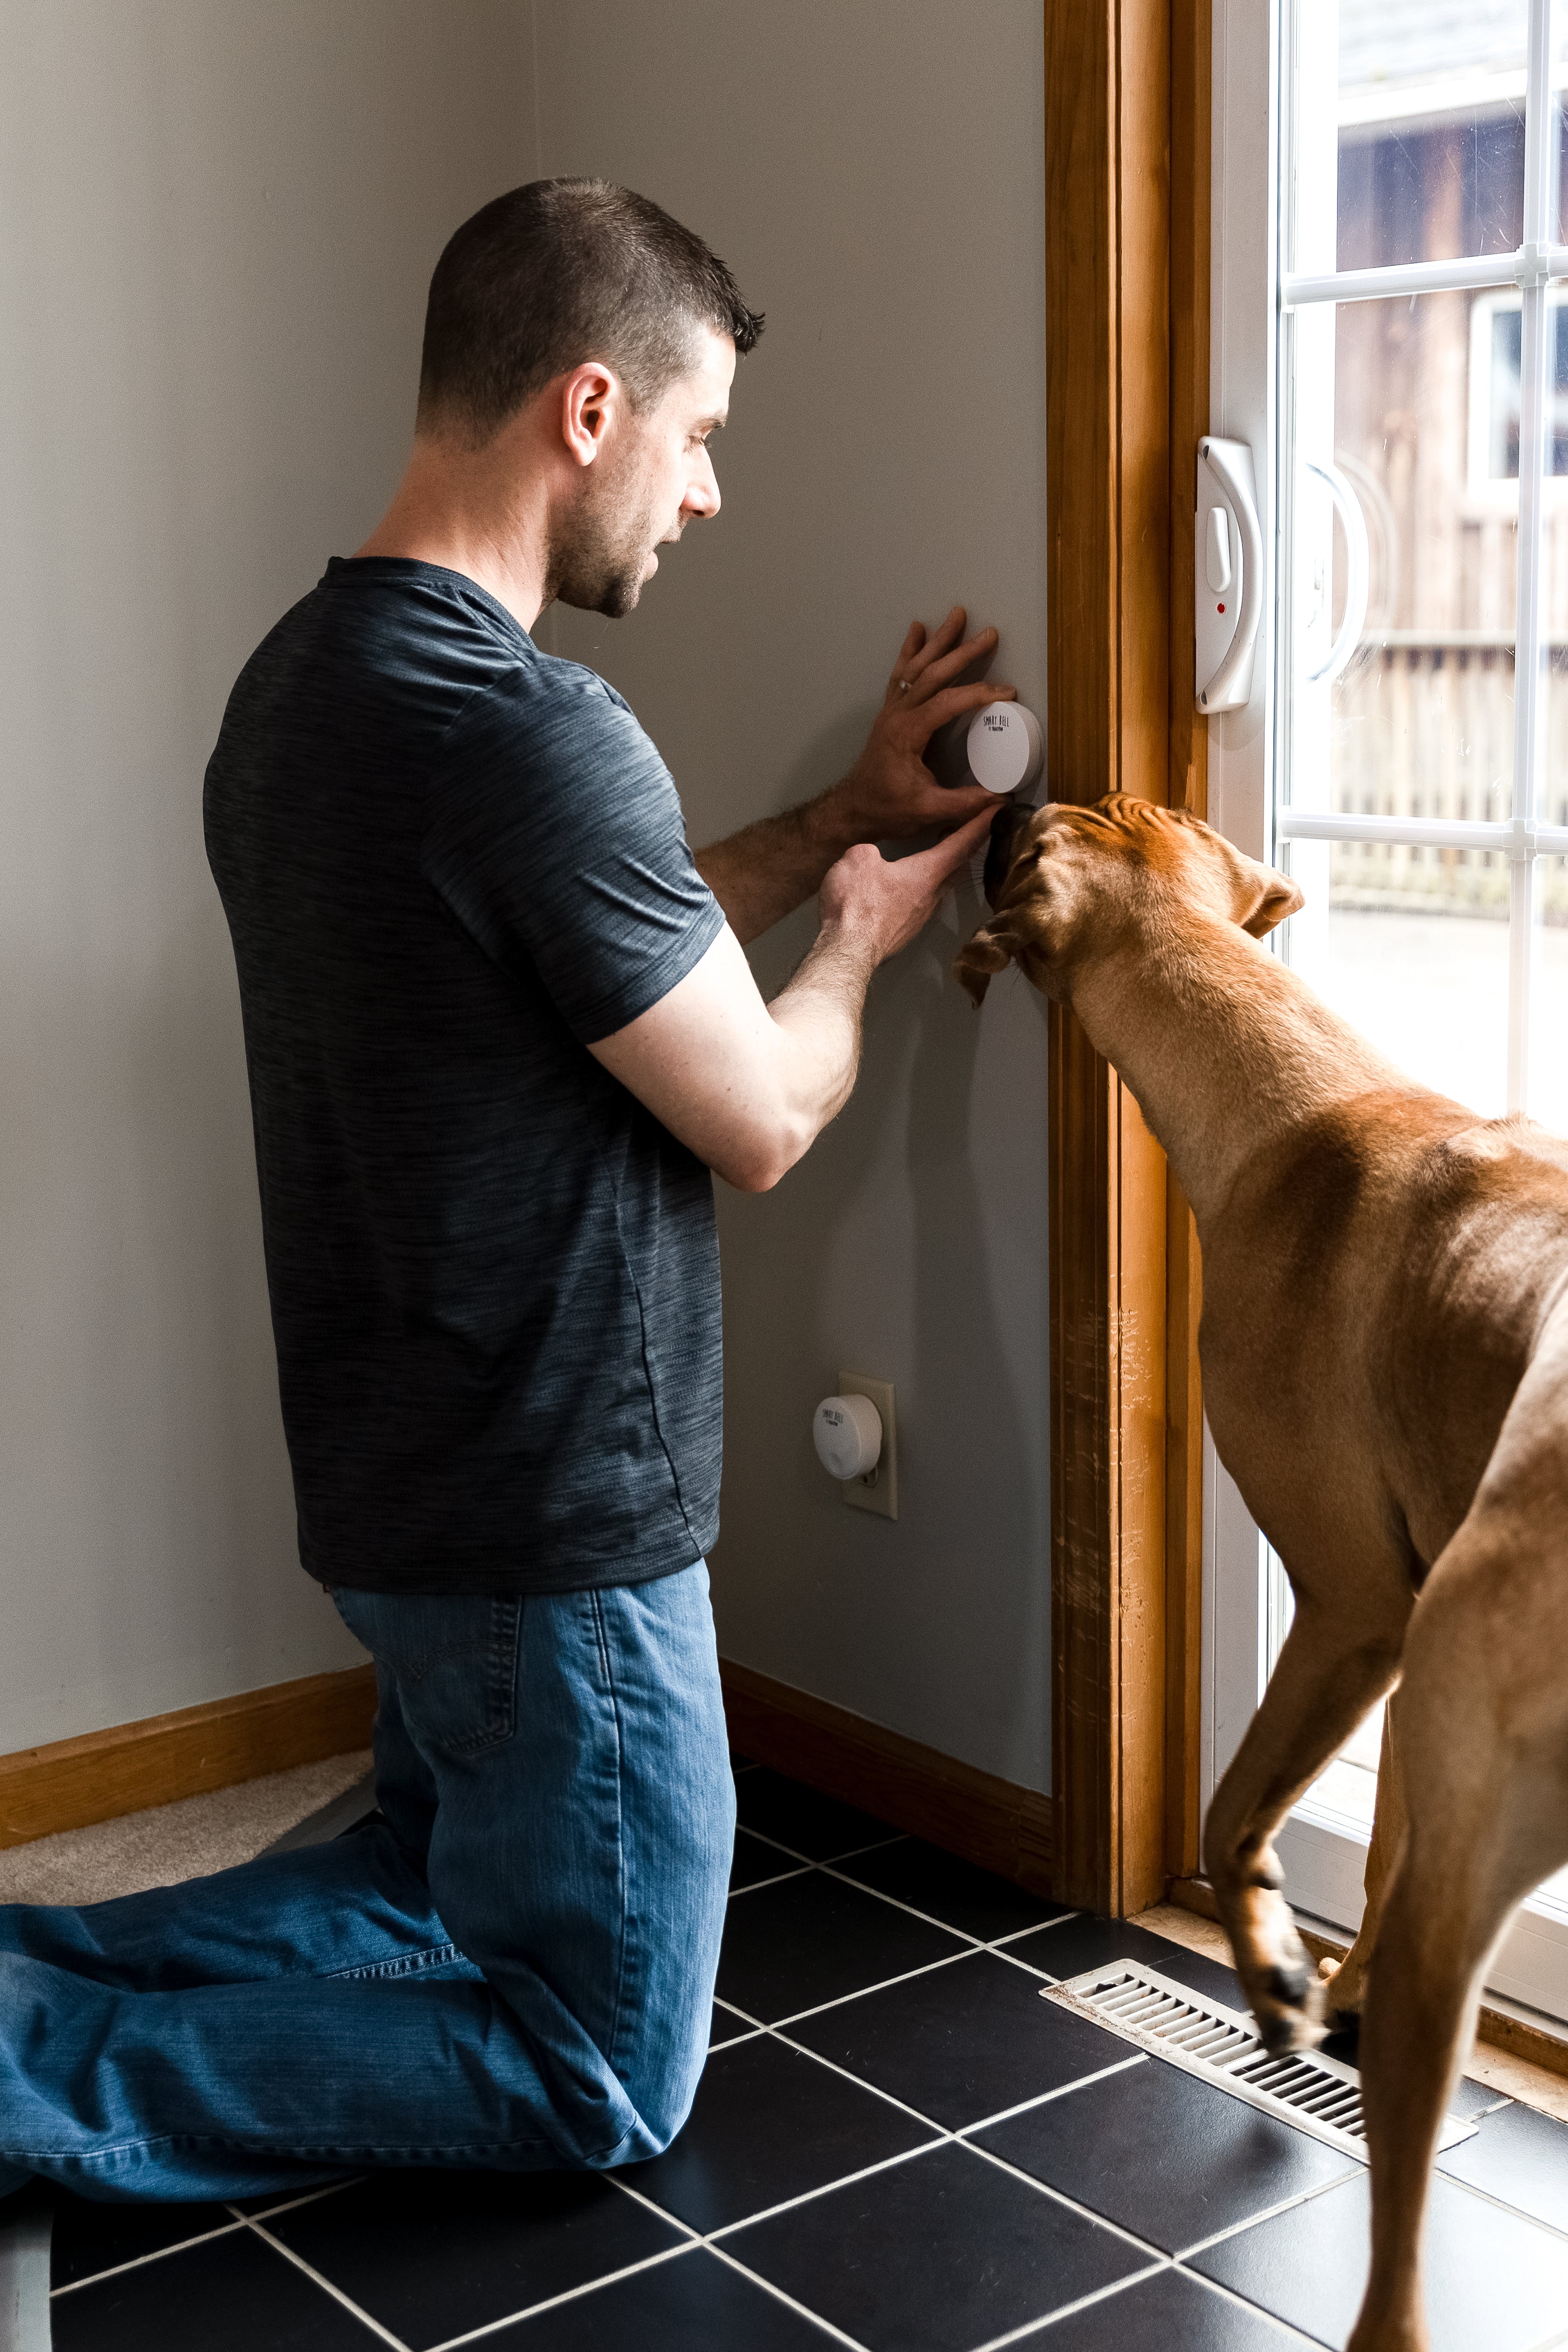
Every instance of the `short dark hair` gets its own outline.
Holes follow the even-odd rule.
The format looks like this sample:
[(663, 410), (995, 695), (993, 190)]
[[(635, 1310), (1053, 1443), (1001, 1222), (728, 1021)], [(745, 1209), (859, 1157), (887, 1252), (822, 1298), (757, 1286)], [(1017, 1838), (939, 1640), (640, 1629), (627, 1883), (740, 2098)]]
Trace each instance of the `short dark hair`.
[(616, 370), (637, 408), (651, 406), (695, 362), (694, 331), (703, 326), (733, 339), (738, 354), (752, 350), (764, 320), (746, 307), (729, 268), (699, 237), (646, 197), (600, 179), (564, 178), (532, 182), (491, 201), (455, 232), (439, 258), (430, 286), (423, 345), (418, 414), (420, 427), (455, 423), (481, 446), (552, 377), (587, 359), (600, 359)]

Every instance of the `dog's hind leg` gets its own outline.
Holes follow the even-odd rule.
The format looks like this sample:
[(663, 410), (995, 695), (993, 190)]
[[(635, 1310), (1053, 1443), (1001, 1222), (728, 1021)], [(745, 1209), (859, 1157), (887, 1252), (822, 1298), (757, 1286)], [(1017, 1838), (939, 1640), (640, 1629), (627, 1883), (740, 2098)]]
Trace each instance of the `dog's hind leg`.
[(1283, 1818), (1388, 1686), (1398, 1671), (1404, 1615), (1391, 1611), (1386, 1624), (1371, 1616), (1359, 1623), (1342, 1610), (1299, 1601), (1297, 1613), (1258, 1709), (1212, 1801), (1205, 1833), (1205, 1861), (1240, 1976), (1261, 2035), (1272, 2052), (1309, 2046), (1321, 2038), (1321, 1991), (1279, 1890), (1283, 1875), (1270, 1842)]
[[(1373, 2177), (1373, 2262), (1367, 2294), (1350, 2352), (1426, 2352), (1419, 2275), (1421, 2233), (1436, 2137), (1455, 2075), (1468, 2053), (1487, 1960), (1518, 1901), (1568, 1856), (1568, 1495), (1551, 1507), (1500, 1513), (1477, 1508), (1437, 1563), (1415, 1612), (1405, 1654), (1399, 1727), (1409, 1821), (1373, 1955), (1360, 2053)], [(1542, 1557), (1542, 1536), (1558, 1532), (1559, 1559)]]

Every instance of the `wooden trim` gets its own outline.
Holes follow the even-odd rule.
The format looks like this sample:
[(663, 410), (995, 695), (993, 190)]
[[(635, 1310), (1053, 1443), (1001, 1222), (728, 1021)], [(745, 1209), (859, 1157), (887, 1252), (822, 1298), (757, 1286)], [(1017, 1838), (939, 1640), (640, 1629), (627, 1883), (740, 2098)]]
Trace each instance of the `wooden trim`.
[[(1047, 730), (1052, 795), (1082, 803), (1111, 790), (1201, 809), (1206, 788), (1205, 738), (1191, 698), (1193, 470), (1194, 441), (1207, 423), (1209, 0), (1046, 0)], [(1195, 1360), (1196, 1263), (1189, 1220), (1133, 1101), (1067, 1013), (1053, 1010), (1049, 1035), (1054, 1789), (1058, 1895), (1124, 1916), (1160, 1898), (1169, 1870), (1195, 1861), (1201, 1433)]]
[[(1169, 803), (1206, 815), (1207, 719), (1197, 709), (1193, 685), (1195, 446), (1209, 426), (1212, 19), (1211, 0), (1173, 0), (1171, 80), (1171, 341), (1169, 681), (1170, 739), (1168, 788)], [(1197, 1347), (1202, 1293), (1201, 1260), (1193, 1217), (1174, 1177), (1168, 1179), (1166, 1219), (1166, 1507), (1165, 1865), (1173, 1876), (1196, 1873), (1201, 1858), (1200, 1747), (1202, 1722), (1202, 1403)]]
[[(1558, 2076), (1568, 2079), (1568, 2041), (1528, 2021), (1484, 2004), (1478, 2012), (1477, 2039)], [(1218, 1906), (1208, 1881), (1191, 1874), (1173, 1880), (1169, 1899), (1180, 1907), (1211, 1920), (1219, 1920)], [(1315, 1960), (1328, 1957), (1342, 1959), (1349, 1948), (1348, 1938), (1325, 1936), (1297, 1919), (1295, 1924), (1301, 1941)]]
[(0, 1849), (61, 1831), (75, 1829), (368, 1746), (375, 1707), (375, 1669), (369, 1664), (343, 1671), (313, 1675), (0, 1758)]
[(1039, 1894), (1053, 1895), (1051, 1799), (962, 1762), (736, 1662), (720, 1661), (731, 1742), (740, 1753), (1002, 1874)]

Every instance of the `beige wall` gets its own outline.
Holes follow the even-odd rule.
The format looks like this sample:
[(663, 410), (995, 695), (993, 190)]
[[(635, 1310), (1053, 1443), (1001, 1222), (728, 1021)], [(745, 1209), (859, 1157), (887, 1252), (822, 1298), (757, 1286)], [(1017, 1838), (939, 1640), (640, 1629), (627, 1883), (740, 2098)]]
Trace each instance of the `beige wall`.
[(527, 169), (529, 17), (513, 0), (25, 0), (8, 10), (0, 109), (0, 456), (5, 737), (0, 775), (0, 1082), (4, 1088), (5, 1314), (0, 1320), (0, 1752), (348, 1662), (360, 1654), (298, 1564), (267, 1314), (237, 1004), (227, 937), (202, 853), (200, 777), (231, 679), (266, 628), (374, 520), (405, 454), (426, 280), (450, 227)]
[[(625, 691), (672, 764), (698, 840), (828, 784), (858, 749), (907, 622), (962, 600), (1005, 632), (1001, 665), (1038, 709), (1044, 691), (1042, 57), (1035, 0), (536, 0), (540, 168), (602, 173), (645, 190), (710, 238), (769, 320), (762, 346), (739, 372), (731, 425), (715, 447), (725, 511), (670, 555), (637, 615), (616, 626), (568, 614), (552, 624), (558, 648), (595, 664)], [(859, 1092), (837, 1124), (773, 1196), (722, 1200), (728, 1392), (723, 1526), (714, 1574), (722, 1648), (731, 1655), (1017, 1781), (1046, 1786), (1049, 1754), (1044, 1004), (1010, 974), (977, 1021), (944, 967), (978, 908), (970, 893), (874, 990)], [(897, 1383), (902, 1512), (897, 1527), (844, 1507), (812, 1454), (809, 1416), (842, 1363)], [(811, 936), (803, 914), (756, 951), (758, 974), (776, 986)]]
[[(266, 1307), (233, 965), (199, 841), (200, 775), (232, 677), (264, 630), (374, 518), (405, 453), (427, 270), (449, 229), (485, 197), (539, 169), (602, 171), (646, 189), (712, 237), (770, 320), (718, 453), (726, 512), (668, 560), (642, 612), (616, 628), (563, 614), (552, 633), (624, 687), (671, 761), (699, 839), (819, 788), (853, 756), (906, 621), (961, 598), (1005, 632), (1005, 667), (1037, 707), (1043, 697), (1041, 58), (1034, 0), (468, 0), (37, 1), (9, 12), (0, 198), (7, 326), (0, 363), (5, 756), (0, 777), (6, 1278), (0, 1362), (5, 1643), (0, 1646), (0, 1751), (346, 1662), (358, 1654), (297, 1565)], [(1009, 980), (976, 1022), (944, 968), (977, 908), (972, 894), (873, 992), (864, 1081), (848, 1112), (774, 1196), (722, 1202), (730, 1388), (719, 1610), (727, 1653), (1016, 1780), (1044, 1786), (1048, 1758), (1045, 1038), (1041, 1003)], [(808, 1416), (841, 1361), (898, 1383), (904, 1512), (897, 1528), (844, 1509), (810, 1453)], [(810, 936), (802, 916), (758, 950), (758, 972), (775, 985)]]

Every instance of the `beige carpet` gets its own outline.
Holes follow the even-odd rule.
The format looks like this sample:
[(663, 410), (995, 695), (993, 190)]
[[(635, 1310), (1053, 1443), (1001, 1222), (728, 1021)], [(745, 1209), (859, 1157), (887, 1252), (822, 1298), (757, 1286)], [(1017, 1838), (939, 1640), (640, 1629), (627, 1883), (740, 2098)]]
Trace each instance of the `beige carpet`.
[(278, 1836), (353, 1785), (372, 1769), (368, 1748), (117, 1819), (0, 1851), (0, 1903), (82, 1905), (210, 1874), (250, 1859)]

